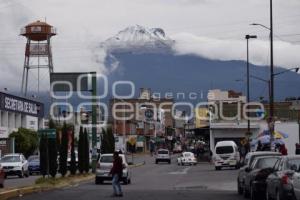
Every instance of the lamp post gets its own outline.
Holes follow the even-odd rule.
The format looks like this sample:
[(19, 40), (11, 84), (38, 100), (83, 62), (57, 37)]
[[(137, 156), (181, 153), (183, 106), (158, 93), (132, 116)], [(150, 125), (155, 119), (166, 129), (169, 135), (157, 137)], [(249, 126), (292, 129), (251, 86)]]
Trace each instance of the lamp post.
[[(258, 37), (255, 35), (246, 35), (245, 38), (247, 41), (247, 103), (251, 102), (250, 101), (250, 95), (249, 80), (249, 39), (254, 39)], [(250, 121), (248, 118), (247, 123), (247, 134), (250, 134)]]

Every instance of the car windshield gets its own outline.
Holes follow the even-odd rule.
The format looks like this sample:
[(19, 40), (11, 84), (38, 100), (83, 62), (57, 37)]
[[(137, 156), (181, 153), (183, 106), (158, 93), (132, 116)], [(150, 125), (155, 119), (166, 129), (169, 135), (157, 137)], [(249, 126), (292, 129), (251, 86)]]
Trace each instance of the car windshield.
[(105, 163), (113, 163), (113, 156), (102, 156), (100, 160), (100, 162)]
[(296, 171), (300, 169), (300, 158), (294, 158), (296, 159), (292, 159), (288, 160), (286, 167), (287, 165), (287, 169)]
[(1, 160), (0, 162), (2, 163), (9, 162), (20, 162), (20, 157), (18, 156), (4, 156)]
[(233, 147), (231, 146), (221, 146), (216, 148), (216, 153), (219, 154), (226, 154), (233, 153)]
[(32, 159), (28, 162), (39, 162), (41, 161), (37, 158), (33, 159)]
[(158, 151), (158, 154), (168, 154), (170, 152), (167, 151), (162, 150)]
[(269, 168), (273, 167), (278, 159), (279, 158), (261, 158), (263, 159), (259, 159), (256, 164), (255, 167), (256, 169), (260, 169)]
[(186, 153), (182, 156), (185, 157), (191, 157), (193, 155), (190, 153)]
[(29, 162), (34, 161), (35, 163), (35, 160), (39, 160), (39, 156), (30, 156), (28, 159)]

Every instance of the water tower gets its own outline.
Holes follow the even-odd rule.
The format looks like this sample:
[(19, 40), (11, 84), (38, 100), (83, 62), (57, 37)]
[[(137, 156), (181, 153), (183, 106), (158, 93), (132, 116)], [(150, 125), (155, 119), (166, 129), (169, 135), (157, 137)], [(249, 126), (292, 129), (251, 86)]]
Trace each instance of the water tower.
[(56, 29), (52, 26), (45, 22), (37, 21), (32, 23), (31, 23), (21, 29), (20, 35), (25, 36), (27, 40), (25, 51), (25, 56), (23, 73), (22, 80), (21, 92), (25, 97), (27, 95), (28, 85), (29, 78), (28, 78), (30, 70), (36, 70), (37, 74), (37, 91), (39, 94), (40, 86), (40, 69), (46, 69), (49, 74), (53, 72), (53, 65), (52, 58), (51, 45), (50, 41), (51, 37), (56, 35)]

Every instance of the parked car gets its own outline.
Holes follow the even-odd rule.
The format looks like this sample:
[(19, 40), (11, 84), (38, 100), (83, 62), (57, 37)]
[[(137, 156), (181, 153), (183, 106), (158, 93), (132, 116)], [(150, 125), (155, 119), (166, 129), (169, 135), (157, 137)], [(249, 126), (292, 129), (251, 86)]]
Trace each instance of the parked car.
[(170, 164), (171, 163), (171, 159), (169, 150), (165, 149), (160, 149), (157, 151), (155, 163), (158, 164), (160, 162), (166, 162)]
[[(300, 166), (299, 159), (296, 160), (299, 162), (293, 161), (293, 164), (296, 166), (291, 167), (296, 169), (294, 174), (293, 177), (293, 186), (295, 198), (296, 200), (300, 200)], [(297, 157), (298, 159), (298, 156)]]
[[(110, 181), (112, 180), (112, 176), (109, 174), (111, 169), (113, 165), (113, 154), (102, 154), (100, 157), (99, 161), (98, 161), (96, 169), (95, 184), (101, 184), (105, 181)], [(124, 168), (123, 169), (123, 173), (121, 181), (125, 184), (130, 184), (131, 182), (131, 172), (128, 166), (127, 160), (125, 155), (123, 154), (119, 154), (119, 155), (122, 159)]]
[(190, 152), (183, 152), (179, 158), (177, 158), (177, 161), (178, 165), (185, 165), (187, 164), (192, 165), (196, 165), (197, 163), (197, 161), (195, 157), (194, 153)]
[(283, 156), (276, 164), (274, 167), (273, 173), (271, 173), (268, 177), (266, 181), (267, 185), (266, 192), (266, 197), (269, 199), (286, 200), (290, 200), (294, 199), (296, 193), (296, 197), (298, 193), (297, 191), (299, 186), (298, 185), (299, 180), (296, 175), (295, 172), (299, 170), (300, 164), (300, 156)]
[[(246, 170), (247, 167), (250, 167), (255, 159), (255, 158), (267, 156), (273, 156), (271, 155), (277, 156), (275, 155), (280, 156), (281, 154), (277, 152), (265, 151), (259, 151), (255, 152), (250, 152), (246, 155), (244, 160), (242, 164), (241, 162), (241, 166), (242, 166), (239, 171), (237, 181), (237, 190), (240, 195), (243, 194), (243, 193), (244, 189), (245, 178), (248, 172)], [(244, 194), (245, 195), (247, 196), (247, 194)]]
[(252, 165), (251, 166), (246, 168), (245, 171), (248, 172), (245, 177), (244, 186), (244, 196), (248, 197), (250, 193), (251, 200), (254, 200), (261, 196), (265, 194), (266, 184), (266, 180), (268, 176), (272, 171), (275, 164), (280, 158), (280, 156), (267, 156), (265, 157), (261, 157), (255, 158)]
[(4, 186), (5, 173), (1, 164), (0, 165), (0, 188), (3, 188)]
[(224, 167), (234, 167), (237, 169), (239, 168), (240, 158), (240, 154), (238, 148), (238, 147), (234, 141), (221, 141), (217, 143), (215, 148), (214, 161), (215, 169), (217, 170), (221, 170), (223, 166)]
[(20, 178), (27, 177), (29, 176), (28, 163), (23, 154), (7, 154), (1, 158), (0, 163), (3, 168), (5, 173), (5, 177), (12, 175), (16, 175), (20, 177)]
[(39, 155), (32, 155), (34, 156), (30, 156), (28, 159), (28, 166), (29, 174), (31, 175), (35, 173), (38, 174), (40, 173), (40, 159)]

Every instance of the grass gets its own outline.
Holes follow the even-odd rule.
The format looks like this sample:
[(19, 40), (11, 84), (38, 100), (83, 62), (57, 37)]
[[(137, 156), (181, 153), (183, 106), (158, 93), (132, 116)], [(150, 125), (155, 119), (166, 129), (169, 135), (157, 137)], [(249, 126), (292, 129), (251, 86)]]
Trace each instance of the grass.
[(68, 175), (64, 177), (60, 177), (56, 178), (49, 177), (49, 178), (47, 177), (43, 178), (45, 177), (38, 178), (35, 182), (36, 185), (43, 186), (55, 186), (59, 185), (66, 184), (74, 182), (79, 181), (84, 178), (91, 176), (93, 174), (87, 173), (89, 174), (84, 174)]

